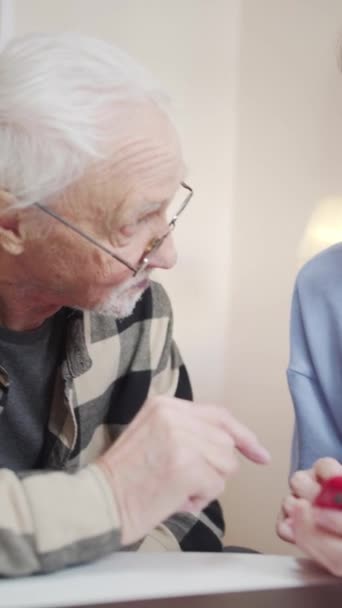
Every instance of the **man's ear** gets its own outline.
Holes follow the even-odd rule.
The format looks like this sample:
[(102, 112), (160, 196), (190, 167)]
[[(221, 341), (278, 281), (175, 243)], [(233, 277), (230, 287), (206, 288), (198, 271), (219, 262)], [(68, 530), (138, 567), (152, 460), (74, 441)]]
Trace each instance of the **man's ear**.
[(0, 189), (0, 247), (8, 253), (12, 255), (18, 255), (22, 253), (24, 249), (24, 241), (20, 233), (20, 226), (18, 210), (12, 208), (16, 198), (8, 191)]

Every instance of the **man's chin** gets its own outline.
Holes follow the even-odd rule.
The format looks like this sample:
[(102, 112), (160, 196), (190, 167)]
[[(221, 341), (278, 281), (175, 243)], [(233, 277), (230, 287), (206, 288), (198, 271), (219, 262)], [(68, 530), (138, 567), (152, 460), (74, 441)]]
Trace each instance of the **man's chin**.
[(91, 311), (102, 315), (111, 316), (117, 319), (121, 319), (129, 317), (134, 311), (136, 305), (143, 295), (146, 290), (149, 286), (149, 282), (145, 281), (143, 286), (139, 286), (129, 287), (126, 291), (119, 293), (115, 292), (100, 303), (91, 308)]

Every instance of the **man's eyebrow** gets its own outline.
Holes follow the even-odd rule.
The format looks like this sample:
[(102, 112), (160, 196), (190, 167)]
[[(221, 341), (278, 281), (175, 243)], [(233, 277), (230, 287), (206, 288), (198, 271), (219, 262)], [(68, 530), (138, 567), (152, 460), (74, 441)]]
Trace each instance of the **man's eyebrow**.
[(161, 208), (167, 204), (167, 201), (163, 200), (165, 201), (153, 202), (145, 203), (140, 207), (136, 210), (136, 216), (138, 217), (142, 217), (144, 216), (160, 210)]
[(140, 206), (128, 209), (126, 211), (123, 215), (122, 218), (124, 224), (128, 224), (133, 223), (149, 215), (160, 211), (164, 207), (169, 204), (169, 200), (164, 200), (157, 202), (158, 201), (151, 202), (144, 201)]

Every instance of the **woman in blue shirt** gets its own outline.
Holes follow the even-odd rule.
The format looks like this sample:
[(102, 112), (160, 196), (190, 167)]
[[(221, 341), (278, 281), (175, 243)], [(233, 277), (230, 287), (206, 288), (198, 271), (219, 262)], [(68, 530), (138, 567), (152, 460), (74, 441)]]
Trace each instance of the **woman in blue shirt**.
[(296, 544), (306, 553), (336, 575), (342, 576), (342, 511), (319, 509), (313, 503), (321, 488), (322, 481), (330, 477), (342, 474), (342, 244), (337, 244), (323, 252), (308, 262), (299, 273), (294, 292), (291, 319), (291, 349), (288, 376), (289, 386), (295, 410), (295, 427), (292, 449), (292, 460), (290, 485), (291, 494), (284, 500), (276, 531), (283, 539)]

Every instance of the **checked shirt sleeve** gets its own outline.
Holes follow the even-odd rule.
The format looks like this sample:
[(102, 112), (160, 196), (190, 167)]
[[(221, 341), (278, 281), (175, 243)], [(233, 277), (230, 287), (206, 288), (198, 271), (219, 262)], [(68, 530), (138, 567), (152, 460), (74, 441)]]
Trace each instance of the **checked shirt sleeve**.
[(62, 472), (32, 471), (18, 475), (7, 469), (0, 469), (0, 576), (18, 576), (57, 570), (66, 566), (90, 561), (120, 548), (120, 522), (110, 489), (102, 472), (95, 466), (91, 465), (74, 474)]

